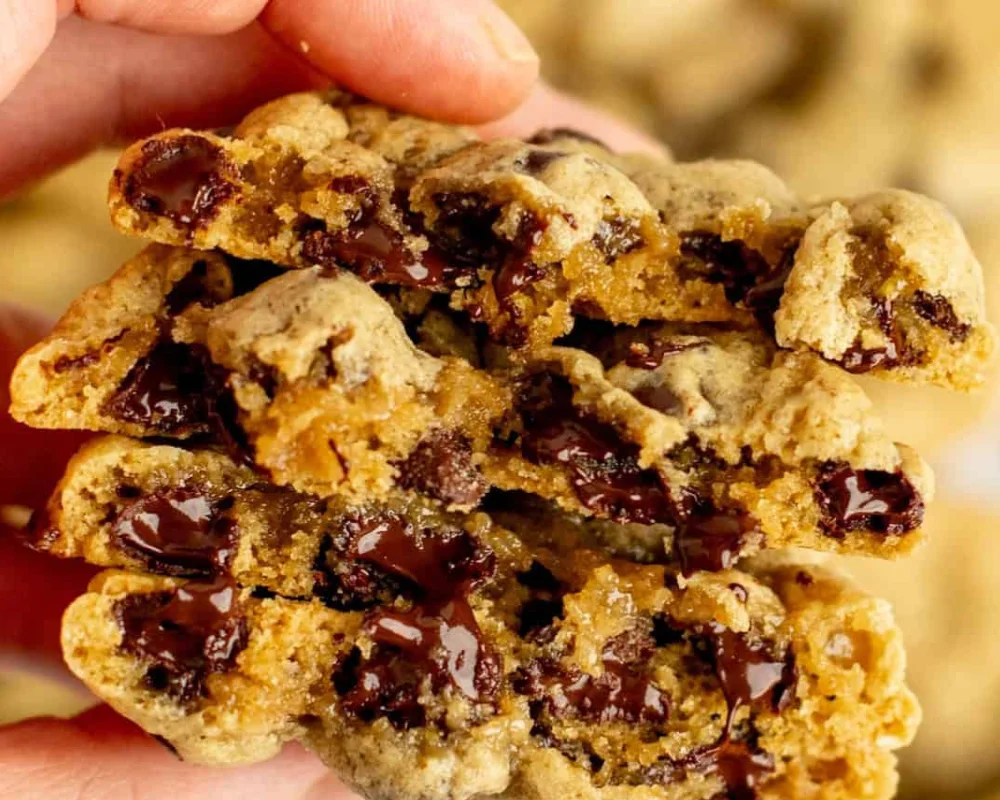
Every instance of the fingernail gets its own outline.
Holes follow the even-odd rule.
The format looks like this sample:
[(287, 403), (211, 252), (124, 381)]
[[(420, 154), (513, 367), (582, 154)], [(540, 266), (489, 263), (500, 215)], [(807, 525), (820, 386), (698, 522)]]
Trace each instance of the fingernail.
[(496, 51), (505, 60), (520, 63), (535, 63), (539, 62), (539, 56), (527, 38), (514, 22), (502, 11), (494, 6), (493, 12), (481, 16), (480, 21)]

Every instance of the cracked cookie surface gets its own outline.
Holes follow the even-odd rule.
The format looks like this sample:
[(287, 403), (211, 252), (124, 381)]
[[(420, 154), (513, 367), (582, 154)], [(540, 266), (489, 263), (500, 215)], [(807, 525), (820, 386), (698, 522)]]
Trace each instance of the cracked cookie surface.
[[(724, 791), (748, 797), (883, 798), (896, 786), (892, 750), (910, 740), (919, 712), (902, 679), (902, 650), (889, 610), (818, 567), (775, 565), (694, 578), (680, 586), (659, 568), (604, 562), (583, 551), (558, 555), (526, 550), (497, 530), (482, 536), (478, 545), (494, 555), (493, 572), (463, 584), (424, 585), (419, 570), (395, 574), (412, 588), (389, 603), (354, 612), (262, 594), (220, 578), (191, 581), (111, 572), (99, 577), (67, 613), (62, 637), (69, 664), (104, 699), (197, 763), (243, 763), (269, 757), (286, 741), (301, 740), (370, 798), (542, 798), (555, 786), (572, 797), (712, 799)], [(393, 570), (391, 554), (377, 547), (366, 556)]]
[[(546, 344), (570, 330), (580, 315), (633, 325), (643, 320), (762, 323), (786, 346), (813, 350), (853, 370), (963, 388), (979, 385), (995, 339), (984, 318), (981, 272), (956, 224), (942, 207), (901, 191), (847, 202), (860, 228), (879, 227), (887, 247), (830, 248), (828, 228), (843, 226), (843, 202), (809, 209), (763, 167), (749, 162), (708, 161), (680, 165), (648, 157), (617, 156), (584, 135), (559, 130), (524, 141), (481, 142), (470, 131), (389, 113), (342, 93), (289, 96), (255, 112), (230, 136), (169, 130), (127, 150), (111, 188), (112, 216), (121, 229), (165, 243), (222, 249), (239, 257), (265, 259), (291, 267), (321, 265), (353, 271), (368, 281), (448, 292), (453, 305), (488, 325), (494, 339), (516, 347)], [(829, 330), (807, 332), (795, 321), (829, 314), (839, 306), (850, 317)], [(900, 340), (895, 357), (856, 358), (851, 350), (887, 349), (885, 339)], [(832, 272), (845, 273), (847, 280), (827, 280)]]

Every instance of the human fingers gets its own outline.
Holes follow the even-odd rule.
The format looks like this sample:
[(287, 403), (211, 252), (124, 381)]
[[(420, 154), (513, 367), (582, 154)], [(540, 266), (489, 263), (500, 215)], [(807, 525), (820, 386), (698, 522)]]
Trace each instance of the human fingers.
[(17, 511), (41, 508), (58, 479), (68, 459), (86, 436), (78, 433), (33, 430), (13, 420), (7, 411), (10, 399), (7, 384), (17, 358), (22, 352), (41, 338), (50, 329), (50, 322), (43, 316), (11, 305), (0, 305), (0, 652), (28, 657), (50, 667), (61, 668), (59, 629), (62, 612), (69, 603), (84, 590), (95, 570), (80, 563), (60, 561), (29, 550), (19, 539), (15, 527), (26, 520), (16, 518)]
[(77, 0), (76, 12), (90, 19), (160, 33), (226, 34), (241, 29), (260, 16), (266, 28), (290, 49), (300, 53), (319, 70), (359, 93), (408, 111), (460, 121), (480, 122), (509, 112), (525, 97), (538, 75), (538, 58), (525, 36), (492, 0), (298, 0)]
[(651, 136), (616, 118), (545, 84), (538, 84), (526, 102), (510, 115), (493, 123), (481, 126), (480, 131), (489, 138), (497, 138), (506, 136), (523, 137), (544, 128), (568, 127), (584, 132), (602, 141), (615, 151), (647, 153), (656, 156), (664, 156), (668, 154), (667, 148)]
[(182, 763), (163, 746), (103, 705), (69, 720), (35, 719), (0, 729), (0, 798), (45, 798), (51, 800), (202, 800), (206, 798), (267, 797), (272, 800), (356, 800), (316, 758), (297, 746), (289, 746), (277, 757), (268, 762), (232, 769), (200, 767)]
[(100, 145), (139, 137), (169, 126), (211, 127), (228, 124), (240, 118), (247, 110), (278, 95), (328, 82), (271, 38), (258, 24), (233, 34), (216, 37), (161, 36), (72, 18), (63, 22), (51, 46), (18, 86), (0, 105), (0, 197), (63, 164), (68, 163)]

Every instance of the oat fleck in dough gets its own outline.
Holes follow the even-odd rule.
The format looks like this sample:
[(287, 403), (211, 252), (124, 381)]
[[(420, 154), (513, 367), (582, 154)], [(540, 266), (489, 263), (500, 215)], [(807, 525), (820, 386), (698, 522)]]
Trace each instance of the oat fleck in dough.
[(994, 348), (994, 331), (985, 323), (981, 271), (958, 225), (942, 206), (902, 190), (808, 207), (762, 166), (744, 161), (679, 162), (613, 153), (589, 137), (566, 130), (545, 131), (526, 141), (481, 142), (471, 131), (392, 113), (340, 92), (288, 96), (254, 112), (227, 137), (191, 131), (165, 131), (128, 149), (111, 184), (111, 215), (121, 230), (163, 243), (221, 249), (240, 258), (264, 259), (290, 267), (329, 266), (351, 270), (366, 281), (446, 292), (453, 306), (486, 323), (494, 340), (516, 348), (553, 342), (582, 317), (634, 325), (641, 321), (763, 323), (784, 347), (812, 350), (854, 372), (868, 371), (896, 379), (966, 389), (982, 383), (984, 366)]
[(35, 427), (94, 431), (24, 535), (34, 549), (107, 568), (65, 614), (62, 637), (67, 664), (97, 695), (196, 764), (255, 763), (301, 741), (368, 800), (799, 800), (889, 800), (897, 787), (895, 751), (912, 740), (921, 713), (905, 682), (903, 645), (888, 604), (862, 593), (837, 574), (782, 551), (792, 547), (894, 559), (919, 545), (934, 478), (919, 454), (889, 438), (852, 373), (968, 390), (980, 383), (995, 337), (984, 317), (980, 269), (954, 220), (935, 202), (898, 190), (804, 205), (766, 168), (744, 161), (679, 162), (613, 152), (587, 134), (556, 128), (522, 140), (481, 141), (472, 131), (398, 114), (339, 91), (289, 96), (256, 110), (229, 134), (169, 130), (128, 148), (110, 185), (113, 220), (152, 244), (73, 304), (50, 335), (21, 358), (11, 382), (12, 416)]

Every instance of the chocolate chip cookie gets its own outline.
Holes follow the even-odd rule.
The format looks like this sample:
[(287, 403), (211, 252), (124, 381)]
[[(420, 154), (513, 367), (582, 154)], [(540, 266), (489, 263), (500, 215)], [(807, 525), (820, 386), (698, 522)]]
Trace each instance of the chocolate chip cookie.
[(787, 547), (895, 558), (917, 546), (934, 479), (921, 457), (888, 436), (851, 372), (964, 389), (978, 384), (995, 340), (984, 317), (980, 269), (955, 222), (937, 203), (899, 190), (806, 205), (761, 165), (727, 160), (686, 164), (613, 152), (586, 134), (554, 128), (524, 140), (483, 141), (472, 131), (397, 114), (339, 91), (291, 96), (258, 109), (231, 132), (166, 131), (127, 150), (111, 183), (111, 210), (118, 226), (155, 243), (73, 304), (50, 336), (23, 356), (12, 379), (12, 415), (31, 426), (102, 431), (73, 458), (55, 492), (24, 533), (33, 548), (109, 568), (67, 612), (62, 633), (67, 663), (96, 694), (195, 763), (230, 764), (261, 760), (300, 740), (371, 800), (550, 800), (709, 800), (890, 798), (897, 782), (893, 751), (911, 740), (920, 712), (904, 681), (902, 644), (889, 608), (830, 572), (779, 552)]
[[(751, 323), (758, 318), (785, 346), (816, 351), (853, 371), (870, 371), (904, 380), (967, 388), (981, 383), (983, 366), (995, 346), (993, 331), (985, 324), (980, 269), (952, 218), (939, 205), (905, 192), (808, 207), (763, 168), (743, 161), (682, 164), (616, 155), (584, 135), (550, 130), (525, 141), (479, 141), (471, 132), (386, 112), (340, 92), (286, 97), (253, 113), (229, 135), (168, 130), (127, 150), (111, 186), (112, 216), (122, 230), (166, 243), (224, 250), (241, 258), (264, 259), (290, 267), (320, 266), (351, 270), (366, 280), (449, 292), (452, 304), (488, 326), (494, 339), (514, 347), (545, 344), (570, 331), (577, 316), (633, 325), (643, 320)], [(805, 331), (795, 320), (818, 318), (833, 326), (821, 334)]]
[(933, 493), (933, 476), (918, 455), (887, 438), (864, 395), (843, 372), (812, 354), (782, 351), (761, 331), (661, 324), (623, 330), (604, 325), (581, 326), (561, 347), (535, 348), (515, 359), (504, 349), (477, 346), (475, 334), (432, 306), (394, 306), (350, 273), (316, 267), (283, 272), (211, 253), (155, 247), (79, 300), (50, 338), (23, 357), (13, 380), (15, 416), (33, 425), (80, 428), (213, 445), (260, 472), (261, 480), (316, 496), (370, 502), (403, 490), (458, 508), (473, 509), (490, 488), (533, 493), (567, 510), (616, 522), (668, 526), (676, 532), (666, 543), (687, 569), (721, 569), (764, 547), (795, 546), (894, 557), (917, 544), (925, 505)]
[(241, 587), (223, 578), (186, 580), (105, 572), (67, 612), (62, 638), (69, 665), (104, 699), (176, 748), (181, 757), (199, 763), (242, 763), (270, 757), (287, 741), (301, 740), (366, 796), (380, 799), (454, 797), (543, 798), (555, 789), (570, 796), (647, 798), (784, 797), (889, 797), (895, 785), (892, 750), (910, 740), (919, 713), (902, 680), (902, 649), (888, 609), (817, 567), (781, 565), (693, 578), (682, 587), (661, 568), (612, 563), (585, 551), (558, 554), (524, 550), (497, 530), (476, 541), (475, 556), (437, 562), (377, 518), (359, 528), (360, 559), (400, 581), (395, 600), (360, 611), (339, 611), (319, 600), (296, 601)]

